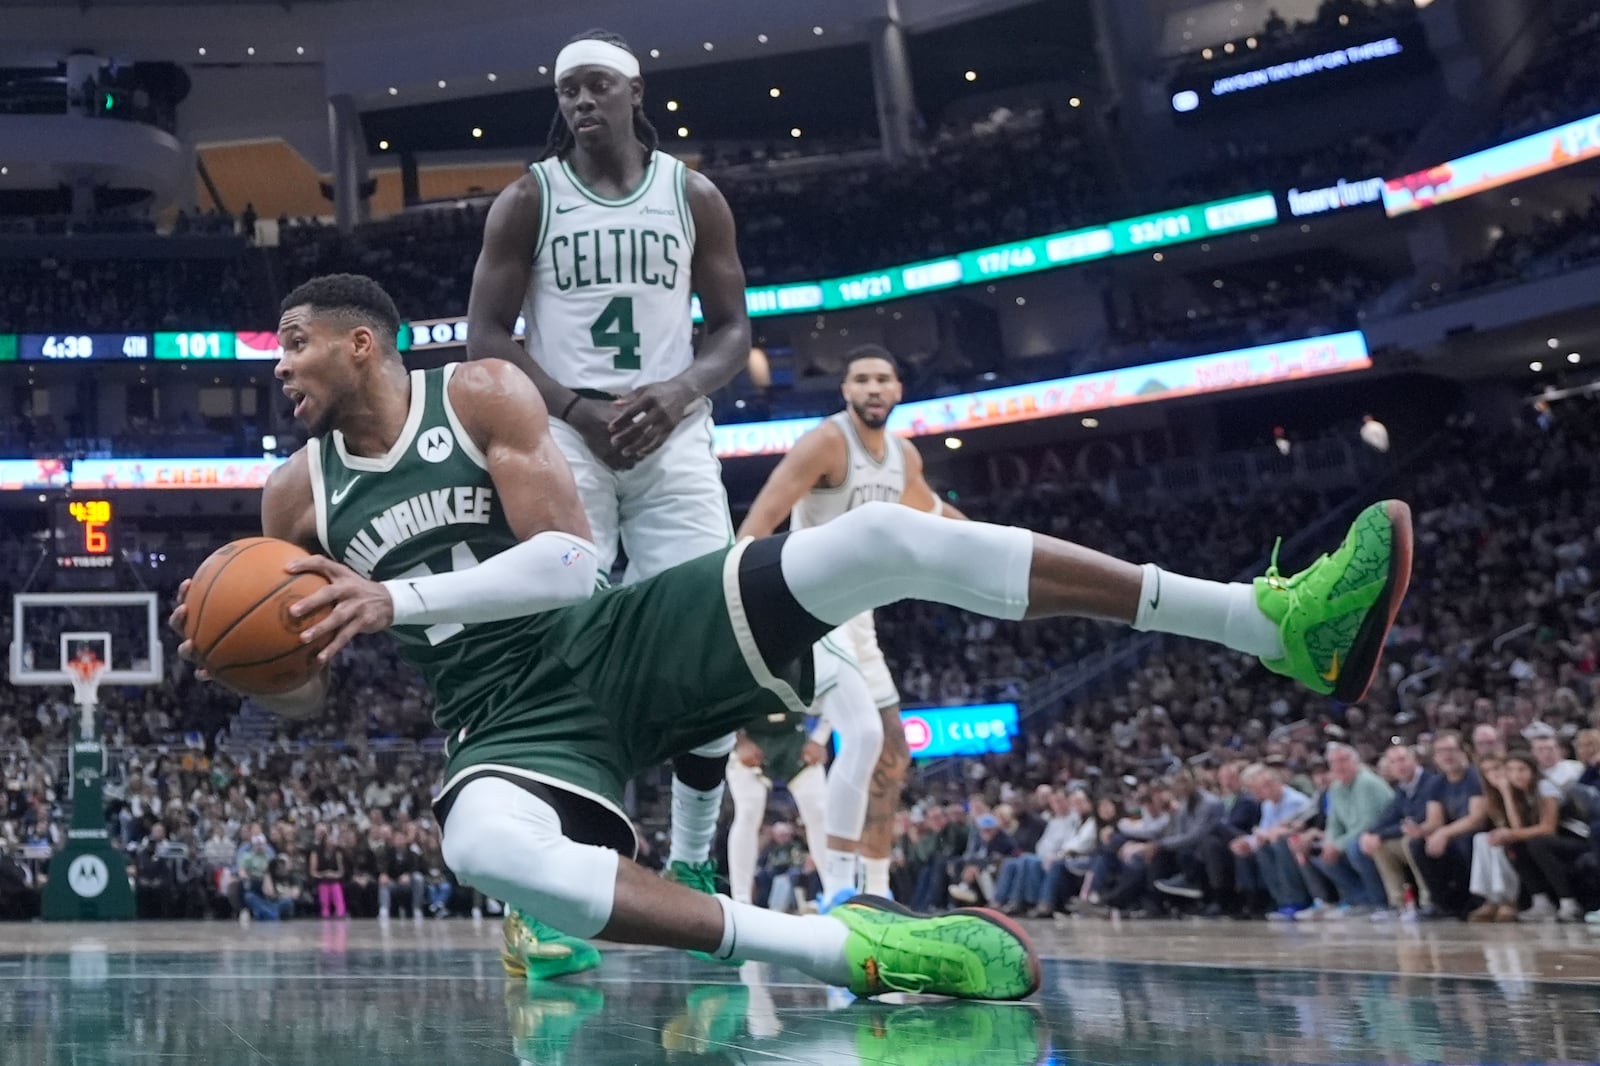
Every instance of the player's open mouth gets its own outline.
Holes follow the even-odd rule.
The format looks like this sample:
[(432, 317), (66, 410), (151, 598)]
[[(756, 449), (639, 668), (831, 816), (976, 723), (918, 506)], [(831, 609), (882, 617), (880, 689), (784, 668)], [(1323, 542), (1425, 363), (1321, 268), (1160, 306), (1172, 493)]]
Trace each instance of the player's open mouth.
[(301, 393), (296, 390), (285, 388), (283, 392), (293, 405), (292, 416), (297, 419), (301, 416), (307, 400), (305, 394)]
[(599, 119), (590, 117), (586, 117), (577, 121), (574, 127), (576, 131), (584, 131), (598, 128), (604, 123)]

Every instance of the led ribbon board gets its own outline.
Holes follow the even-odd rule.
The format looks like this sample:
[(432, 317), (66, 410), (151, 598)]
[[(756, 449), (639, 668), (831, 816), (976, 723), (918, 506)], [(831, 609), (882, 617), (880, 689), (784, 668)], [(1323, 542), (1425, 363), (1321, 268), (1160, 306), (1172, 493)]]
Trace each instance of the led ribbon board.
[(1600, 113), (1568, 124), (1543, 131), (1386, 182), (1382, 196), (1390, 218), (1426, 209), (1600, 157)]

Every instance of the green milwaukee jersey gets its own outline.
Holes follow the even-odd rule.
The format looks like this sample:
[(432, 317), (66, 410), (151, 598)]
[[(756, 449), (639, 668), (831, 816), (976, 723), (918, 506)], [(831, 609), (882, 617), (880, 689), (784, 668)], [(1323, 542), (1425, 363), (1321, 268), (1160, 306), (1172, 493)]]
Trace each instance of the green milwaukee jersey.
[[(446, 393), (454, 364), (432, 371), (411, 371), (411, 407), (401, 435), (387, 454), (376, 458), (350, 455), (338, 430), (308, 445), (319, 537), (329, 555), (369, 579), (383, 581), (465, 570), (517, 543), (488, 474), (487, 462), (450, 407)], [(436, 698), (436, 724), (452, 733), (473, 724), (473, 712), (503, 679), (503, 666), (510, 655), (522, 660), (536, 651), (556, 616), (548, 613), (494, 623), (397, 626), (390, 630), (403, 657), (419, 669)]]
[[(595, 842), (630, 848), (634, 830), (619, 806), (624, 785), (638, 772), (785, 708), (803, 710), (812, 693), (811, 661), (764, 669), (750, 633), (735, 574), (743, 546), (730, 546), (626, 588), (602, 589), (581, 604), (494, 623), (397, 626), (390, 629), (403, 657), (417, 667), (435, 697), (435, 723), (447, 732), (445, 798), (473, 775), (488, 773), (557, 788), (595, 802), (614, 815), (613, 834)], [(448, 402), (452, 366), (412, 373), (409, 415), (395, 444), (381, 457), (352, 456), (338, 431), (307, 444), (319, 539), (327, 555), (378, 581), (463, 571), (516, 544), (483, 455)]]

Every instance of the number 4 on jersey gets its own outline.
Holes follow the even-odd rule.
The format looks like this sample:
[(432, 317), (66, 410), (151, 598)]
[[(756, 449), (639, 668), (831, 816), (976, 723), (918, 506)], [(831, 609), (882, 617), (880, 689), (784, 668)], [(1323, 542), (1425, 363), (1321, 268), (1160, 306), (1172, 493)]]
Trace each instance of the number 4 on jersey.
[(641, 368), (639, 350), (641, 343), (640, 335), (634, 329), (632, 297), (619, 296), (612, 298), (590, 328), (591, 338), (595, 347), (601, 349), (611, 348), (617, 351), (612, 364), (618, 370), (637, 370)]

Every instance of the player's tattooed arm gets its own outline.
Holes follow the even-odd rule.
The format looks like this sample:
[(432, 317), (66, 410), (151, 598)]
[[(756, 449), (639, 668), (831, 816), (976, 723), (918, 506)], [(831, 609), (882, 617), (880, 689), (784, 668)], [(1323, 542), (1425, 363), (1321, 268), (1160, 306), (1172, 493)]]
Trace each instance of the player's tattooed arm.
[(847, 445), (841, 432), (832, 423), (825, 423), (802, 436), (774, 469), (739, 527), (738, 538), (770, 536), (787, 520), (794, 506), (814, 488), (832, 486), (843, 482), (847, 460)]

